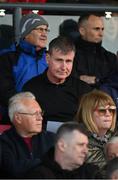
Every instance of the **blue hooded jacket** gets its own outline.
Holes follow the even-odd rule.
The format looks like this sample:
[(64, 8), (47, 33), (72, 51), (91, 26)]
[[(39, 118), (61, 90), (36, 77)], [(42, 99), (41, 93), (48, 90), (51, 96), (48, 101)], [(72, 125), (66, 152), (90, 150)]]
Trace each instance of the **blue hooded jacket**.
[(13, 46), (13, 48), (11, 49), (7, 49), (7, 52), (2, 54), (0, 57), (0, 85), (1, 83), (0, 90), (0, 101), (4, 104), (6, 105), (8, 103), (8, 99), (16, 93), (21, 91), (23, 86), (27, 81), (36, 76), (44, 72), (44, 71), (47, 67), (48, 66), (46, 60), (46, 48), (42, 48), (41, 50), (37, 51), (36, 52), (36, 48), (34, 45), (30, 44), (24, 40), (20, 40), (19, 45), (17, 46)]

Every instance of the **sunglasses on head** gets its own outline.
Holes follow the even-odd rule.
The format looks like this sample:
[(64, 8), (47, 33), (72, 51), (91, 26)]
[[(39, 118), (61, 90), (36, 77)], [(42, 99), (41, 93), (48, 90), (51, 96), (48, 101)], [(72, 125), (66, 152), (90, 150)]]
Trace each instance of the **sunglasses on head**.
[(111, 114), (115, 113), (116, 109), (116, 107), (114, 106), (110, 106), (107, 108), (102, 107), (98, 107), (93, 111), (97, 111), (99, 114), (100, 115), (104, 115), (108, 112)]

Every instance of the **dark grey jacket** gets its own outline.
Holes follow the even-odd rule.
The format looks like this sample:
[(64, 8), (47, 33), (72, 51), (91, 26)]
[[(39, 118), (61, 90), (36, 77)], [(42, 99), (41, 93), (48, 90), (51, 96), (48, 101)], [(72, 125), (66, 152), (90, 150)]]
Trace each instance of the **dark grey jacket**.
[(32, 150), (30, 151), (27, 145), (22, 137), (18, 135), (14, 127), (10, 129), (5, 132), (0, 136), (0, 140), (2, 144), (2, 167), (3, 171), (8, 178), (15, 177), (20, 178), (18, 177), (22, 177), (24, 173), (25, 173), (31, 169), (39, 164), (40, 164), (41, 161), (44, 154), (45, 153), (48, 151), (51, 146), (53, 146), (54, 140), (54, 134), (50, 132), (44, 132), (40, 133), (37, 135), (33, 136), (31, 141), (32, 143)]

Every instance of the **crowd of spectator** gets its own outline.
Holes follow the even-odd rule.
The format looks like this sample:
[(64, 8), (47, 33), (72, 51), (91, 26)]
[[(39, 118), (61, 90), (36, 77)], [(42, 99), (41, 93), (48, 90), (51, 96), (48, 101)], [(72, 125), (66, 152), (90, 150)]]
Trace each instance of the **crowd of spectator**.
[[(111, 77), (117, 76), (118, 70), (118, 60), (116, 55), (105, 49), (102, 45), (104, 26), (103, 18), (99, 14), (91, 13), (82, 15), (77, 22), (70, 19), (60, 24), (59, 35), (50, 42), (46, 49), (49, 29), (49, 24), (41, 15), (27, 12), (21, 19), (19, 27), (20, 29), (20, 39), (19, 44), (14, 43), (0, 55), (0, 101), (2, 117), (1, 123), (7, 122), (11, 124), (10, 129), (4, 131), (0, 136), (0, 160), (1, 178), (16, 178), (69, 179), (90, 179), (117, 178), (118, 174), (118, 170), (117, 166), (118, 162), (117, 158), (118, 154), (117, 149), (118, 144), (117, 115), (117, 105), (114, 99), (108, 93), (103, 91), (101, 87), (108, 82)], [(53, 125), (55, 122), (55, 130), (53, 133), (48, 127), (49, 121)]]

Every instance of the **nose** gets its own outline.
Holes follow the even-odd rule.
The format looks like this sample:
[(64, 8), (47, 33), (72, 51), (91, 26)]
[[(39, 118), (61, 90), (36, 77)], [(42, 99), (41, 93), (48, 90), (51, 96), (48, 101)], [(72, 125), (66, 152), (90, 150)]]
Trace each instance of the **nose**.
[(108, 115), (111, 115), (111, 113), (109, 109), (106, 109), (106, 113), (104, 114)]
[(99, 32), (99, 34), (102, 38), (103, 36), (103, 29), (100, 29)]
[(66, 66), (66, 62), (64, 60), (61, 64), (61, 66), (64, 70)]
[(116, 157), (118, 157), (118, 153), (116, 153)]
[(43, 120), (43, 116), (42, 113), (38, 113), (36, 117), (37, 117), (37, 120), (42, 121)]
[(88, 152), (88, 147), (85, 145), (83, 149), (83, 151), (87, 156)]

